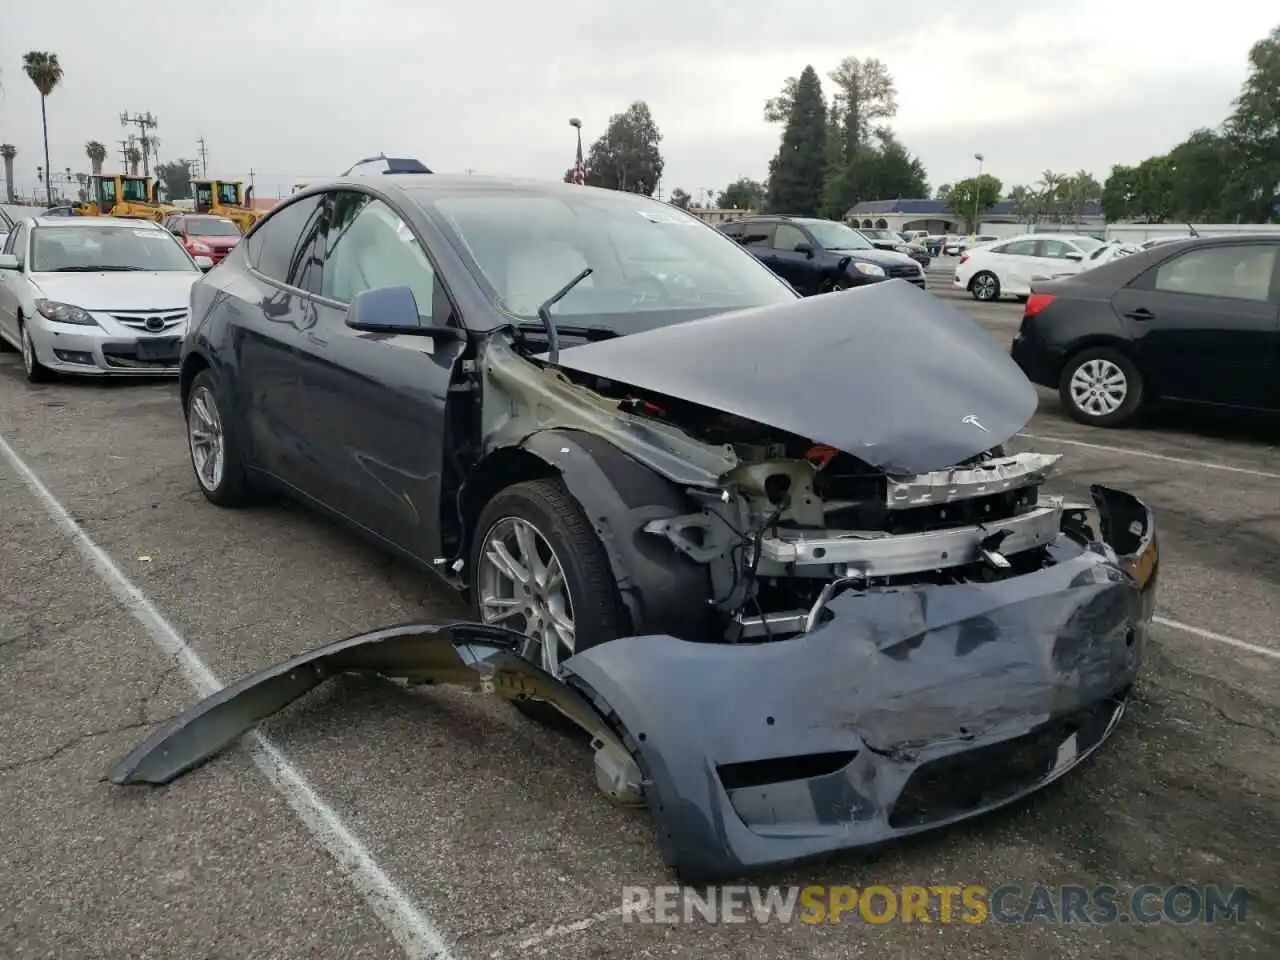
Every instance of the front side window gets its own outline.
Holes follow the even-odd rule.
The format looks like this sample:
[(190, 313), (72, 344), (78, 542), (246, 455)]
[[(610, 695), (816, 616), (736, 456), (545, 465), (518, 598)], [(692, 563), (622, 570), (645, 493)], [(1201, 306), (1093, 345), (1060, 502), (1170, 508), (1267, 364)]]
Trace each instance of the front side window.
[(1159, 291), (1265, 302), (1269, 296), (1279, 247), (1272, 245), (1233, 245), (1191, 251), (1162, 264), (1156, 269), (1154, 285)]
[(1020, 240), (991, 248), (991, 252), (1015, 256), (1035, 256), (1036, 240)]
[(32, 232), (31, 272), (79, 272), (134, 271), (191, 272), (197, 269), (172, 235), (160, 228), (146, 228), (115, 224), (95, 224), (87, 223), (70, 226), (38, 227)]
[(117, 194), (117, 185), (115, 179), (104, 179), (100, 181), (100, 198), (103, 203), (109, 206), (114, 206), (118, 199)]
[(875, 249), (864, 235), (844, 224), (831, 221), (815, 221), (806, 224), (811, 234), (824, 249), (834, 251)]
[(809, 243), (803, 232), (793, 225), (782, 223), (777, 226), (774, 239), (774, 248), (783, 251), (794, 251), (797, 245)]
[(347, 305), (359, 293), (369, 290), (405, 285), (413, 291), (421, 317), (432, 317), (435, 288), (435, 273), (430, 261), (405, 221), (390, 207), (382, 201), (354, 191), (336, 191), (333, 196), (325, 245), (321, 296)]
[(751, 255), (726, 236), (686, 212), (642, 196), (619, 192), (575, 191), (539, 193), (514, 191), (446, 197), (423, 203), (423, 209), (449, 239), (499, 311), (519, 319), (535, 321), (538, 307), (588, 266), (593, 272), (553, 308), (570, 322), (626, 333), (735, 309), (792, 301), (797, 296)]
[(1067, 259), (1068, 255), (1072, 253), (1079, 255), (1080, 251), (1059, 240), (1040, 240), (1040, 256), (1045, 258), (1056, 259)]
[(313, 196), (277, 208), (254, 229), (247, 242), (249, 258), (255, 269), (267, 277), (281, 283), (297, 285), (299, 270), (296, 254), (300, 254), (304, 232), (309, 235), (319, 215), (320, 196)]

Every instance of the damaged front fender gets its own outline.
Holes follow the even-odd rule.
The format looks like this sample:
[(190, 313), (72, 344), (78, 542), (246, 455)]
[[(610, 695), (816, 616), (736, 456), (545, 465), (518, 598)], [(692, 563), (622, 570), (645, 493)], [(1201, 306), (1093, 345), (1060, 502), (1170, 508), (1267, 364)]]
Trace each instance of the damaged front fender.
[(418, 682), (457, 684), (510, 699), (535, 698), (551, 703), (592, 738), (598, 786), (621, 806), (644, 803), (639, 770), (620, 740), (582, 696), (520, 656), (524, 636), (501, 628), (465, 623), (413, 623), (372, 631), (322, 646), (266, 669), (215, 692), (161, 728), (111, 769), (107, 779), (114, 784), (165, 784), (204, 763), (253, 727), (297, 700), (330, 677), (345, 673), (368, 673)]

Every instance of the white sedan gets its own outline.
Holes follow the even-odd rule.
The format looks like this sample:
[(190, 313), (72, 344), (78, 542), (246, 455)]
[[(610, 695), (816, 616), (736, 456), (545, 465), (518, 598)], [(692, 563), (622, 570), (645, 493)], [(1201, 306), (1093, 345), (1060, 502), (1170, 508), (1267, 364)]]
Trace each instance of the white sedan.
[(961, 258), (954, 273), (953, 286), (969, 292), (978, 301), (995, 301), (1004, 296), (1028, 297), (1032, 281), (1081, 272), (1087, 257), (1102, 245), (1102, 241), (1086, 235), (1042, 234), (1027, 234), (966, 252)]
[(42, 382), (52, 373), (103, 375), (175, 375), (178, 371), (180, 345), (186, 330), (191, 287), (213, 263), (206, 258), (192, 258), (170, 233), (151, 221), (80, 217), (37, 217), (20, 220), (5, 240), (0, 257), (0, 337), (21, 351), (27, 379)]

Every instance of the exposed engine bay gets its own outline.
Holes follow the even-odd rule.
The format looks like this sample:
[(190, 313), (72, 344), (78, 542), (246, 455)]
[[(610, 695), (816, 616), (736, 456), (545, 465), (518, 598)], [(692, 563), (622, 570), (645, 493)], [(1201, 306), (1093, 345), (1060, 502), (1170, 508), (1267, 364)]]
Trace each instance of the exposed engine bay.
[(686, 487), (694, 512), (645, 524), (644, 532), (667, 540), (676, 551), (709, 569), (713, 606), (720, 616), (725, 641), (781, 639), (812, 629), (825, 603), (841, 590), (914, 583), (942, 584), (993, 580), (1037, 569), (1048, 561), (1044, 548), (1059, 534), (1066, 506), (1061, 498), (1041, 497), (1040, 489), (1062, 456), (1033, 453), (1008, 454), (996, 446), (950, 468), (894, 477), (848, 453), (736, 416), (596, 378), (577, 376), (572, 379), (623, 415), (679, 430), (733, 464), (715, 487)]

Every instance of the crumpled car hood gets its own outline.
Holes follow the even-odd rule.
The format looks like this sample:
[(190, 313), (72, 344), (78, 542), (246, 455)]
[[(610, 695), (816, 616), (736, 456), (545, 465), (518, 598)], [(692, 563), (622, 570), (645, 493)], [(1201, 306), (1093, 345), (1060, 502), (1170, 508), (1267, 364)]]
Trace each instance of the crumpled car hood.
[(952, 466), (1009, 439), (1028, 422), (1038, 404), (1037, 392), (1002, 347), (962, 312), (906, 282), (894, 280), (783, 304), (732, 312), (566, 349), (559, 356), (560, 367), (691, 402), (755, 421), (844, 451), (892, 475), (915, 474)]

